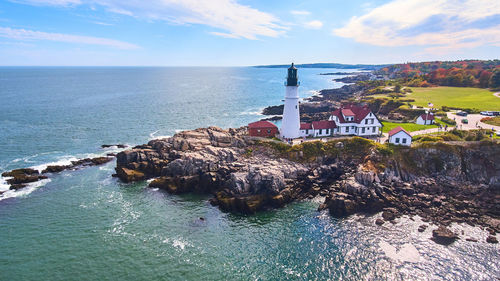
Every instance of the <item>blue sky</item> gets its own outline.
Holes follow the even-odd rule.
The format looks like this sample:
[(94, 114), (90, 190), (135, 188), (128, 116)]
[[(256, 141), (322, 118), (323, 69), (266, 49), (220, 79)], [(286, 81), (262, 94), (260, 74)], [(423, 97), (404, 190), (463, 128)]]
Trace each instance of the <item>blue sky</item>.
[(498, 59), (500, 52), (500, 0), (355, 0), (351, 1), (329, 0), (288, 1), (278, 0), (150, 0), (0, 0), (0, 65), (139, 65), (172, 66), (230, 66), (272, 64), (326, 62), (355, 63), (394, 63), (414, 61), (471, 59)]

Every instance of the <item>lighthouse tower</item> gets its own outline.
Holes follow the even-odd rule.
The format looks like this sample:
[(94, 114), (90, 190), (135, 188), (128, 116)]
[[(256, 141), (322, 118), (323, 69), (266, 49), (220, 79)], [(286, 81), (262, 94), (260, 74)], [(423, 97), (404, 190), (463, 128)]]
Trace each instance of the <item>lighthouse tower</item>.
[(288, 74), (287, 79), (285, 84), (286, 88), (285, 100), (284, 107), (281, 130), (281, 138), (298, 138), (300, 135), (300, 125), (299, 104), (298, 87), (300, 84), (298, 80), (297, 69), (292, 62), (291, 66), (288, 70)]

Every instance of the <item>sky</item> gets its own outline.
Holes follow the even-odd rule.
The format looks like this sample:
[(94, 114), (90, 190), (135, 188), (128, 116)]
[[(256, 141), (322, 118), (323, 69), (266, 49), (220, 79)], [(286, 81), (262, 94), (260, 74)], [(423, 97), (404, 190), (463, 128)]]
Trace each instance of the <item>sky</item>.
[(438, 60), (481, 59), (500, 59), (500, 0), (313, 0), (302, 1), (266, 0), (0, 0), (0, 65), (87, 66), (239, 66), (322, 62), (380, 64)]

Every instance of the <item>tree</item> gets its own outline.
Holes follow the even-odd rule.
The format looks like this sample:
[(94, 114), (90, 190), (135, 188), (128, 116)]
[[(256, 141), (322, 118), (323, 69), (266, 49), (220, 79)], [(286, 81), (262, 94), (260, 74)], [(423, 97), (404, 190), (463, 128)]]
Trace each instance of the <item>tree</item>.
[(496, 89), (496, 88), (500, 88), (500, 69), (497, 68), (493, 73), (490, 79), (490, 87)]
[(492, 74), (490, 71), (485, 70), (481, 72), (479, 79), (479, 86), (482, 88), (486, 88), (490, 85), (489, 84)]
[(399, 93), (401, 90), (401, 85), (400, 84), (396, 84), (394, 90), (394, 92)]

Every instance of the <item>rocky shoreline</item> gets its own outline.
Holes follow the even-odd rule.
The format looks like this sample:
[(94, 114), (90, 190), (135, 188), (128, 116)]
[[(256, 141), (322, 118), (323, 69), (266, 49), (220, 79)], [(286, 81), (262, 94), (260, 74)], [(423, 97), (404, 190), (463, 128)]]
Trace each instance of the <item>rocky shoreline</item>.
[[(49, 165), (44, 169), (40, 171), (32, 168), (21, 168), (2, 173), (1, 176), (6, 178), (6, 182), (10, 185), (10, 190), (16, 190), (21, 189), (32, 183), (45, 179), (47, 179), (50, 174), (54, 174), (62, 172), (66, 170), (74, 170), (86, 167), (101, 165), (113, 161), (116, 155), (115, 153), (107, 153), (107, 155), (98, 157), (79, 159), (71, 162), (71, 164), (65, 165)], [(114, 147), (125, 149), (127, 146), (123, 144), (110, 145), (105, 143), (101, 148), (109, 148)]]
[(392, 222), (402, 215), (419, 216), (425, 221), (441, 226), (434, 233), (434, 240), (445, 245), (458, 239), (458, 235), (449, 231), (446, 227), (455, 222), (484, 227), (491, 233), (488, 242), (495, 243), (497, 234), (500, 230), (500, 166), (496, 164), (500, 155), (500, 146), (496, 142), (428, 143), (413, 148), (396, 148), (384, 146), (356, 137), (326, 142), (307, 142), (293, 147), (277, 141), (257, 138), (247, 136), (245, 128), (224, 130), (212, 127), (178, 133), (170, 138), (153, 140), (146, 144), (118, 153), (117, 158), (116, 176), (125, 182), (153, 179), (150, 186), (175, 194), (194, 192), (214, 194), (210, 202), (225, 211), (249, 214), (272, 208), (279, 208), (292, 201), (322, 196), (326, 199), (319, 209), (328, 211), (332, 216), (342, 217), (357, 213), (373, 214), (381, 211), (383, 219), (377, 220), (377, 224)]

